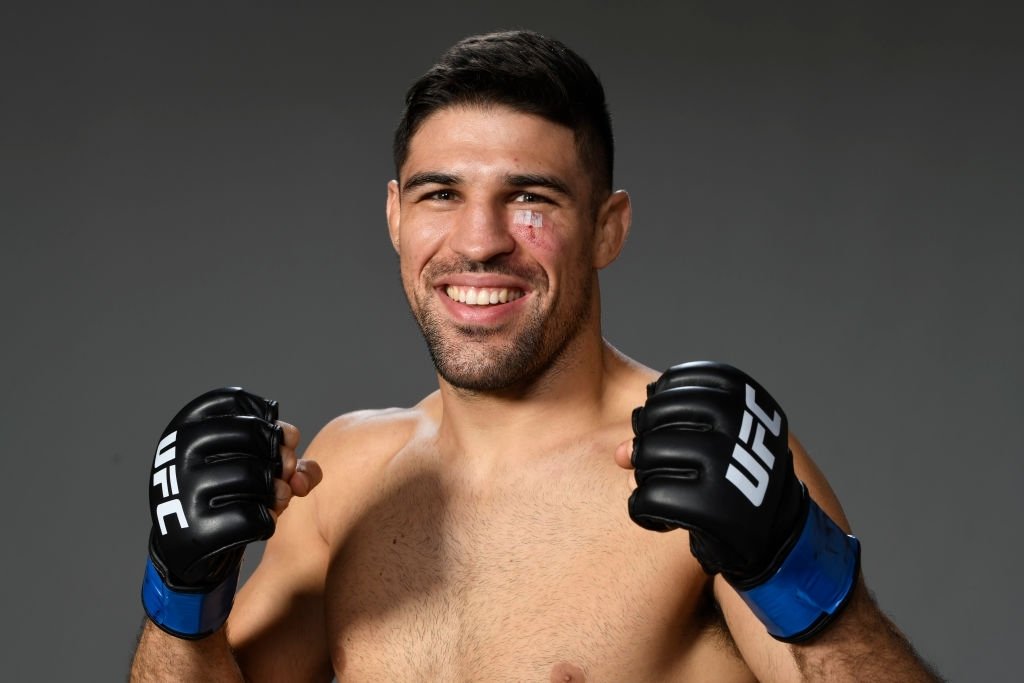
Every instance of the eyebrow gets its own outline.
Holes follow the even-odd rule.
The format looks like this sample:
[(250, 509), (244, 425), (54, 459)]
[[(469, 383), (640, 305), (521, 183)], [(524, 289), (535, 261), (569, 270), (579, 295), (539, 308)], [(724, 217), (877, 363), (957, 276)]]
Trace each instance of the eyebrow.
[(556, 177), (538, 174), (512, 174), (505, 177), (505, 183), (513, 187), (537, 187), (549, 189), (571, 199), (573, 195), (565, 183)]
[(457, 185), (462, 181), (462, 177), (455, 174), (428, 171), (414, 174), (405, 181), (402, 186), (402, 191), (409, 191), (418, 187), (430, 184), (449, 185)]
[[(564, 182), (553, 176), (538, 174), (510, 174), (505, 176), (505, 184), (511, 187), (536, 187), (548, 189), (567, 197), (572, 198), (572, 193)], [(447, 173), (436, 171), (426, 171), (411, 175), (402, 185), (402, 192), (410, 191), (416, 188), (431, 184), (446, 185), (458, 185), (463, 181), (463, 177), (457, 174)]]

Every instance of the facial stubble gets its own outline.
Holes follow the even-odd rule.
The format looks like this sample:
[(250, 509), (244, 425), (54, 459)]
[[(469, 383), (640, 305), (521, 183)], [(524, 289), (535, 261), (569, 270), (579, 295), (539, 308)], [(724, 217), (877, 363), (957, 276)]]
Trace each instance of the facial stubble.
[(455, 388), (472, 393), (499, 392), (527, 388), (549, 373), (556, 371), (566, 351), (590, 317), (592, 309), (593, 283), (591, 278), (585, 276), (566, 290), (574, 295), (568, 310), (561, 312), (556, 310), (549, 314), (537, 308), (525, 312), (517, 330), (497, 329), (451, 324), (437, 309), (437, 301), (431, 297), (433, 290), (427, 290), (425, 295), (416, 294), (416, 306), (410, 306), (423, 335), (436, 370), (443, 379)]

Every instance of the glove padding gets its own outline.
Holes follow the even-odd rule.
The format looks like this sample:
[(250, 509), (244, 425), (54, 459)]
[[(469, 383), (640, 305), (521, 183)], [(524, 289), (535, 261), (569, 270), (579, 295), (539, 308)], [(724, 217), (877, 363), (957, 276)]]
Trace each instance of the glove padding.
[(796, 540), (807, 516), (808, 501), (805, 489), (794, 473), (785, 413), (761, 386), (737, 368), (719, 363), (697, 362), (674, 366), (648, 387), (647, 403), (633, 412), (634, 439), (632, 461), (638, 486), (629, 499), (629, 515), (640, 526), (661, 532), (680, 527), (690, 530), (691, 551), (708, 574), (721, 573), (733, 586), (741, 589), (761, 583), (776, 569)]
[(270, 511), (274, 504), (274, 477), (281, 477), (282, 463), (279, 449), (284, 437), (277, 423), (277, 402), (261, 398), (238, 388), (223, 388), (207, 392), (185, 405), (164, 430), (151, 473), (150, 504), (153, 523), (149, 547), (152, 562), (166, 585), (172, 589), (201, 592), (212, 590), (237, 572), (246, 544), (271, 537), (276, 525)]

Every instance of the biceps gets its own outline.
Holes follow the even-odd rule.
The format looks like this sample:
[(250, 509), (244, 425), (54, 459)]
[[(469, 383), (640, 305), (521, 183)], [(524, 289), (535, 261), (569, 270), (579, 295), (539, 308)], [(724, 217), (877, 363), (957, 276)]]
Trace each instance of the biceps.
[(247, 680), (330, 680), (332, 675), (323, 606), (324, 584), (329, 556), (328, 547), (316, 530), (311, 513), (312, 503), (307, 499), (296, 500), (280, 518), (277, 530), (267, 545), (262, 561), (238, 594), (228, 624), (228, 637)]

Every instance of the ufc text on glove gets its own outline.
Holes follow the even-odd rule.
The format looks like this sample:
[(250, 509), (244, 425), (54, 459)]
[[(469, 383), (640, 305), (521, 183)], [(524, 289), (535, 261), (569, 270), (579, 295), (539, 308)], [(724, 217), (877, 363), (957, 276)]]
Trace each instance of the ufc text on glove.
[(775, 638), (788, 642), (804, 641), (820, 631), (838, 615), (852, 593), (859, 570), (860, 546), (858, 539), (845, 533), (819, 508), (795, 474), (788, 439), (788, 422), (782, 409), (760, 385), (739, 369), (720, 363), (698, 362), (673, 366), (648, 388), (648, 400), (633, 414), (634, 437), (632, 459), (637, 486), (629, 501), (630, 517), (642, 527), (662, 531), (683, 527), (690, 531), (691, 550), (707, 573), (722, 573)]

